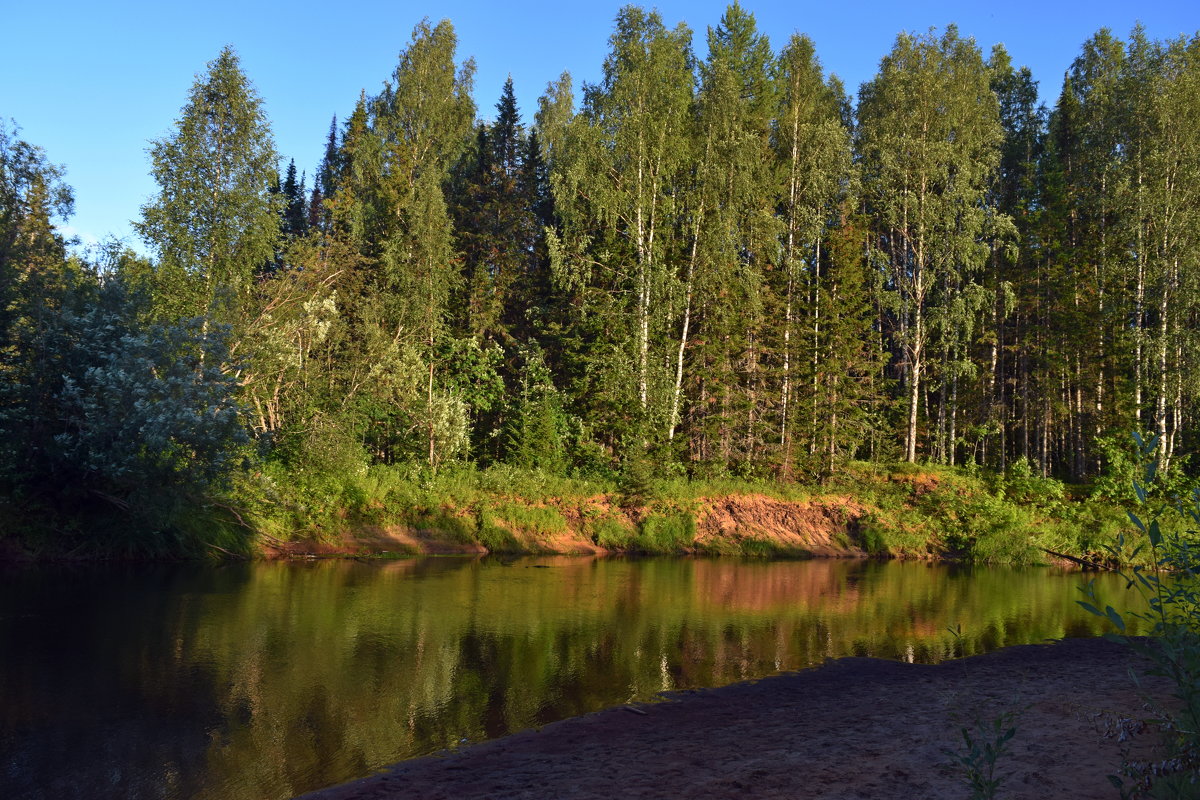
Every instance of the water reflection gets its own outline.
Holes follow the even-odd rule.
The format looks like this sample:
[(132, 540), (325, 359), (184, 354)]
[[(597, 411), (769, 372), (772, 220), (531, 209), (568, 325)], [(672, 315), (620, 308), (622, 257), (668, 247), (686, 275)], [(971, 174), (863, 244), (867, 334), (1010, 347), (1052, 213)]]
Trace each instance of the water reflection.
[[(431, 558), (382, 563), (237, 564), (218, 568), (35, 568), (0, 575), (0, 796), (38, 798), (282, 798), (349, 779), (396, 760), (510, 732), (670, 689), (718, 685), (819, 663), (826, 658), (859, 655), (930, 662), (1019, 643), (1097, 633), (1099, 625), (1075, 606), (1080, 576), (1044, 570), (966, 569), (931, 565), (849, 561), (739, 562), (734, 560), (538, 558), (513, 561)], [(1101, 590), (1120, 604), (1128, 601), (1120, 582), (1101, 575)]]

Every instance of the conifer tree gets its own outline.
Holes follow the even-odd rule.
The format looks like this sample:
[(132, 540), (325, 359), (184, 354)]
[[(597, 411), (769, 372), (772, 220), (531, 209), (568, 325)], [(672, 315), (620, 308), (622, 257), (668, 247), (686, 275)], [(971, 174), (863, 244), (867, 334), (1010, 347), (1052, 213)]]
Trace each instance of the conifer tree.
[(308, 215), (306, 206), (307, 196), (304, 176), (298, 178), (294, 158), (289, 163), (281, 188), (284, 204), (281, 229), (285, 237), (293, 237), (301, 236), (306, 232)]
[(1041, 216), (1040, 199), (1041, 185), (1040, 162), (1043, 157), (1047, 111), (1038, 102), (1037, 84), (1027, 66), (1016, 70), (1003, 46), (996, 45), (988, 62), (993, 90), (997, 94), (1005, 137), (996, 178), (988, 205), (1013, 220), (1016, 240), (993, 248), (984, 282), (991, 300), (975, 357), (980, 361), (979, 404), (971, 422), (974, 433), (970, 435), (978, 460), (1004, 470), (1012, 456), (1031, 458), (1031, 399), (1037, 394), (1033, 384), (1038, 355), (1032, 341), (1038, 334), (1038, 272), (1043, 268), (1039, 261), (1038, 232)]
[(331, 197), (335, 195), (338, 189), (338, 180), (341, 170), (337, 117), (336, 113), (332, 118), (323, 155), (314, 183), (314, 189), (319, 190), (324, 197)]
[(524, 221), (529, 226), (523, 277), (512, 293), (510, 307), (510, 330), (522, 341), (545, 337), (549, 320), (549, 311), (554, 302), (546, 237), (546, 232), (556, 223), (556, 213), (550, 183), (549, 166), (545, 159), (538, 131), (534, 128), (528, 135), (522, 157), (520, 179), (520, 191), (529, 212)]
[(463, 281), (462, 324), (465, 332), (482, 339), (504, 342), (513, 340), (512, 328), (520, 323), (523, 313), (511, 293), (519, 289), (540, 232), (534, 213), (535, 199), (523, 180), (524, 159), (528, 146), (517, 108), (511, 78), (506, 81), (497, 107), (497, 117), (494, 123), (478, 126), (475, 146), (464, 158), (457, 169), (452, 202), (457, 248), (463, 260)]
[(698, 273), (685, 278), (690, 293), (698, 290), (700, 338), (705, 344), (698, 349), (700, 393), (711, 399), (700, 404), (711, 410), (702, 424), (704, 460), (751, 462), (758, 459), (773, 404), (764, 384), (764, 339), (767, 307), (765, 276), (776, 266), (777, 220), (774, 211), (776, 174), (771, 145), (776, 86), (771, 77), (773, 57), (767, 38), (757, 31), (754, 17), (735, 3), (728, 7), (717, 26), (708, 30), (708, 58), (700, 67), (701, 87), (697, 98), (699, 135), (695, 145), (700, 166), (698, 189), (702, 194), (693, 220), (698, 238)]
[(377, 256), (379, 251), (379, 234), (376, 224), (378, 203), (373, 192), (375, 179), (381, 169), (381, 148), (378, 138), (372, 135), (366, 92), (361, 92), (351, 116), (346, 120), (335, 158), (329, 158), (328, 153), (322, 167), (325, 174), (321, 181), (334, 188), (327, 193), (330, 225), (339, 234), (345, 236), (359, 248), (364, 255)]
[(866, 244), (868, 230), (861, 220), (843, 219), (825, 235), (822, 257), (815, 263), (810, 290), (809, 318), (805, 338), (811, 336), (811, 373), (805, 383), (812, 395), (805, 404), (813, 410), (809, 431), (811, 462), (824, 476), (832, 473), (836, 466), (856, 457), (861, 452), (876, 449), (886, 395), (882, 371), (886, 359), (872, 325), (876, 315), (871, 297), (875, 293)]

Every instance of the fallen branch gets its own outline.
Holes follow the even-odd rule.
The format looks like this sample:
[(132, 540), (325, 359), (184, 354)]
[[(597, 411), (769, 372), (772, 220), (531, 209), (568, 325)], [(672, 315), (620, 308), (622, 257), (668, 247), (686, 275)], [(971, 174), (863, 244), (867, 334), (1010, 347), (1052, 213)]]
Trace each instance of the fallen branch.
[(247, 523), (238, 510), (233, 506), (213, 500), (209, 500), (211, 504), (227, 511), (235, 517), (238, 524), (255, 534), (258, 538), (277, 546), (284, 546), (287, 542), (264, 532)]
[(1091, 561), (1055, 551), (1043, 547), (1039, 548), (1048, 554), (1077, 564), (1085, 568), (1103, 571), (1116, 571), (1116, 567), (1102, 562)]
[(210, 542), (205, 542), (206, 545), (233, 558), (242, 560), (246, 560), (249, 558), (243, 554), (235, 553)]

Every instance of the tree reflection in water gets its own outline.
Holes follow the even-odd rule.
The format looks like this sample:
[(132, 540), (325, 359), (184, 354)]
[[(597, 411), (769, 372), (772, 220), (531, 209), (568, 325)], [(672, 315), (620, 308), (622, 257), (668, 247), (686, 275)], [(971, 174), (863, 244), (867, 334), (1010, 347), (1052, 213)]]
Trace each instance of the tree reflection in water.
[(435, 558), (369, 563), (348, 560), (173, 568), (136, 566), (9, 570), (0, 586), (0, 796), (36, 798), (283, 798), (360, 776), (393, 761), (504, 734), (622, 702), (651, 699), (660, 690), (713, 686), (817, 664), (830, 657), (861, 655), (929, 662), (1047, 638), (1099, 634), (1099, 624), (1075, 606), (1079, 576), (1046, 569), (964, 568), (925, 564), (843, 560), (623, 559), (553, 557), (512, 560)]

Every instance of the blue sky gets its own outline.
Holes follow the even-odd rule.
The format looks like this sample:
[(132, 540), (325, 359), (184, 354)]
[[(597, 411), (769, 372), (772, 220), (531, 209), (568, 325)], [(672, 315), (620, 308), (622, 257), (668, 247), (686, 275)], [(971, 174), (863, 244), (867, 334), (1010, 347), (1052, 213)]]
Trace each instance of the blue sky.
[[(146, 149), (150, 141), (169, 133), (197, 73), (227, 44), (234, 46), (265, 104), (285, 166), (289, 157), (311, 175), (320, 157), (332, 114), (348, 115), (362, 89), (373, 95), (391, 72), (417, 21), (450, 18), (459, 37), (459, 60), (474, 56), (477, 65), (475, 97), (481, 116), (490, 117), (503, 82), (511, 74), (520, 106), (529, 115), (546, 84), (566, 69), (579, 83), (598, 80), (618, 2), (578, 4), (562, 2), (348, 2), (338, 7), (328, 2), (253, 3), (218, 0), (202, 3), (140, 2), (70, 2), (6, 3), (0, 89), (0, 118), (15, 120), (24, 139), (43, 148), (52, 162), (64, 165), (76, 195), (76, 212), (68, 227), (86, 241), (114, 234), (142, 250), (128, 223), (154, 191)], [(988, 52), (997, 41), (1005, 44), (1016, 65), (1028, 65), (1041, 84), (1042, 99), (1052, 105), (1064, 74), (1085, 39), (1103, 26), (1123, 37), (1140, 20), (1152, 38), (1170, 38), (1200, 30), (1200, 15), (1194, 2), (1010, 2), (985, 5), (961, 2), (786, 2), (745, 0), (777, 51), (796, 30), (811, 36), (826, 70), (838, 74), (852, 92), (871, 77), (900, 30), (921, 31), (954, 23)], [(653, 3), (670, 26), (682, 20), (693, 30), (696, 53), (703, 57), (705, 30), (718, 22), (727, 2), (672, 2)]]

